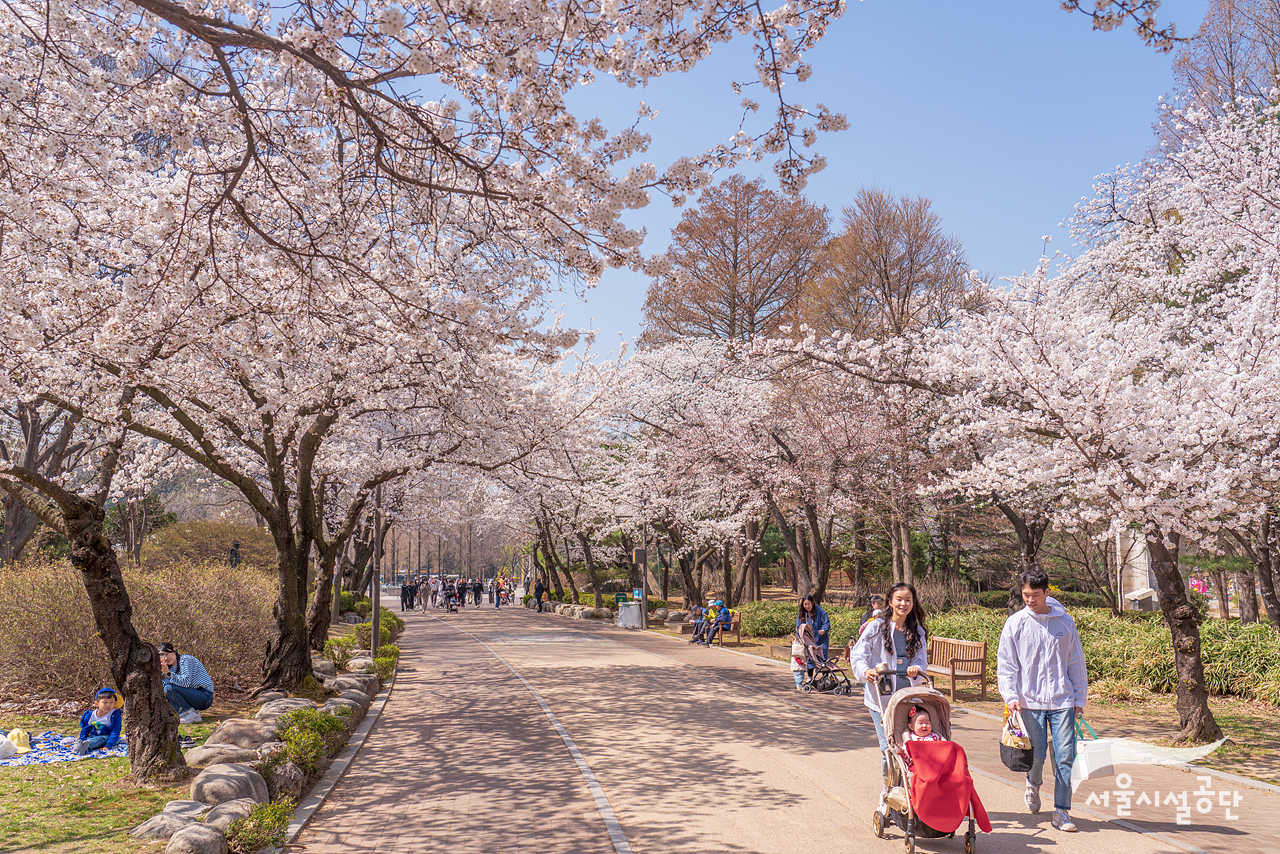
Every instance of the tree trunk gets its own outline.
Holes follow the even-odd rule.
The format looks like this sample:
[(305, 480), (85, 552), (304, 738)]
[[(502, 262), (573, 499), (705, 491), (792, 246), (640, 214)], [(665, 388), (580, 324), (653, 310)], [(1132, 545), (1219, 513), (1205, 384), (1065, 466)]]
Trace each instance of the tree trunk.
[(1244, 624), (1255, 623), (1259, 621), (1259, 612), (1256, 588), (1256, 580), (1250, 572), (1236, 572), (1234, 576), (1239, 598), (1240, 621)]
[[(1039, 515), (1025, 515), (1010, 504), (993, 494), (993, 501), (1014, 527), (1019, 543), (1021, 568), (1025, 571), (1039, 566), (1038, 556), (1044, 536), (1049, 526), (1049, 520)], [(1019, 581), (1015, 578), (1009, 593), (1008, 612), (1012, 614), (1024, 607)]]
[(1212, 577), (1215, 589), (1218, 599), (1218, 607), (1219, 617), (1223, 619), (1230, 619), (1229, 587), (1227, 580), (1227, 574), (1225, 570), (1218, 569), (1212, 572)]
[(566, 538), (564, 541), (566, 550), (565, 557), (562, 567), (566, 581), (570, 589), (571, 595), (571, 601), (575, 604), (580, 604), (580, 595), (574, 579), (572, 569), (571, 550), (570, 541)]
[(859, 514), (854, 517), (853, 527), (854, 531), (854, 590), (861, 590), (866, 569), (866, 525), (865, 518)]
[(903, 581), (901, 553), (901, 540), (898, 529), (898, 522), (891, 519), (889, 525), (889, 535), (892, 564), (893, 581), (895, 584)]
[(899, 525), (899, 531), (901, 538), (901, 544), (903, 572), (903, 582), (914, 585), (914, 561), (913, 546), (911, 536), (911, 527), (908, 519), (904, 516)]
[(72, 542), (71, 562), (80, 570), (99, 634), (106, 647), (113, 677), (125, 700), (123, 712), (125, 737), (129, 747), (131, 774), (136, 781), (167, 780), (179, 775), (186, 765), (178, 743), (178, 720), (164, 693), (157, 651), (139, 638), (131, 620), (132, 608), (113, 549), (102, 535), (100, 510), (87, 502), (82, 516), (67, 520)]
[(804, 595), (810, 592), (814, 585), (809, 570), (807, 551), (804, 545), (804, 531), (801, 525), (791, 527), (770, 495), (766, 493), (765, 498), (774, 524), (778, 529), (789, 554), (794, 570), (792, 589), (799, 595)]
[[(576, 536), (583, 550), (585, 563), (594, 601), (594, 608), (604, 607), (603, 596), (599, 583), (597, 570), (593, 559), (589, 539), (583, 534), (577, 531)], [(576, 604), (580, 604), (578, 595), (575, 589), (573, 599)]]
[(1179, 537), (1175, 534), (1165, 536), (1156, 530), (1146, 536), (1146, 541), (1158, 584), (1161, 610), (1172, 637), (1177, 678), (1176, 701), (1182, 729), (1176, 741), (1211, 742), (1221, 737), (1221, 731), (1208, 705), (1208, 692), (1205, 684), (1200, 633), (1195, 610), (1188, 600), (1185, 586), (1178, 565)]
[(1280, 628), (1280, 600), (1278, 600), (1274, 573), (1276, 569), (1276, 544), (1274, 540), (1274, 528), (1275, 514), (1273, 508), (1268, 508), (1257, 521), (1253, 523), (1247, 531), (1247, 535), (1233, 529), (1230, 532), (1243, 549), (1254, 565), (1263, 602), (1268, 618), (1273, 627)]
[[(272, 610), (273, 622), (262, 667), (263, 679), (255, 694), (271, 689), (292, 692), (309, 677), (315, 679), (311, 667), (310, 644), (303, 613), (306, 597), (310, 544), (309, 538), (299, 542), (286, 514), (267, 520), (275, 535), (278, 558), (278, 575), (280, 590)], [(375, 638), (371, 642), (375, 647), (379, 640)]]
[(333, 580), (338, 548), (331, 548), (321, 551), (316, 590), (308, 608), (306, 624), (310, 650), (323, 651), (331, 625), (333, 605)]

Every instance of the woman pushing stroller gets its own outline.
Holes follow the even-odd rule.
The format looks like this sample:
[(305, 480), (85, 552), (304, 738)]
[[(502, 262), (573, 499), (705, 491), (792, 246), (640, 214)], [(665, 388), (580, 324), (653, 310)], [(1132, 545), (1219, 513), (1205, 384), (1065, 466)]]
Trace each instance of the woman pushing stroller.
[[(897, 690), (910, 686), (912, 680), (927, 670), (927, 632), (923, 610), (919, 605), (913, 585), (898, 582), (890, 588), (886, 596), (888, 610), (874, 619), (860, 634), (850, 653), (851, 669), (855, 678), (864, 684), (864, 705), (870, 710), (882, 754), (888, 749), (888, 740), (881, 720), (884, 703), (880, 695), (887, 697)], [(886, 781), (881, 798), (882, 806), (889, 787)], [(882, 776), (887, 778), (888, 770), (882, 764)]]

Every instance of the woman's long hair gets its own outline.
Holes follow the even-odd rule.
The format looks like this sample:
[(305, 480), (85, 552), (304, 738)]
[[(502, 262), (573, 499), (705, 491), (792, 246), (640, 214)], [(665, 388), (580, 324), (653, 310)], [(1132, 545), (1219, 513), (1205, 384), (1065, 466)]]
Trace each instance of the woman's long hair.
[(885, 610), (881, 617), (883, 621), (881, 632), (887, 654), (891, 657), (896, 654), (892, 636), (893, 625), (892, 620), (892, 601), (894, 593), (900, 590), (909, 591), (912, 597), (913, 606), (905, 621), (904, 632), (907, 658), (913, 658), (919, 652), (921, 644), (921, 633), (927, 633), (925, 615), (915, 590), (911, 584), (901, 582), (891, 586), (885, 596)]
[[(804, 596), (799, 602), (798, 608), (799, 608), (797, 620), (802, 621), (809, 618), (816, 618), (818, 604), (812, 595), (810, 594)], [(806, 611), (804, 605), (805, 601), (812, 602), (815, 609), (811, 612)]]

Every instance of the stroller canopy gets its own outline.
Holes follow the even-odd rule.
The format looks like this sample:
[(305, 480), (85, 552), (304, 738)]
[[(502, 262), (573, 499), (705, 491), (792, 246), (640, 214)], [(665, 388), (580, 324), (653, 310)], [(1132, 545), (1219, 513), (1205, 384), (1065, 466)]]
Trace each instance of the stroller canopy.
[(951, 711), (950, 704), (945, 695), (930, 687), (920, 686), (901, 689), (892, 694), (883, 709), (882, 722), (887, 740), (897, 747), (901, 742), (901, 735), (907, 728), (908, 716), (911, 706), (921, 706), (929, 712), (933, 730), (947, 740), (951, 740)]

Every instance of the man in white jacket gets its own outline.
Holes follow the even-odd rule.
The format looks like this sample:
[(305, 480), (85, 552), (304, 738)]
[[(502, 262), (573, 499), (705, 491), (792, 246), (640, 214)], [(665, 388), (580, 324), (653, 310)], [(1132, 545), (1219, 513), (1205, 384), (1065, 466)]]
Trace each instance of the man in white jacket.
[(1088, 681), (1083, 649), (1075, 623), (1058, 601), (1047, 596), (1049, 579), (1041, 569), (1028, 569), (1020, 575), (1019, 582), (1025, 607), (1008, 618), (1001, 633), (997, 657), (997, 676), (1000, 693), (1011, 711), (1020, 714), (1033, 748), (1033, 766), (1027, 774), (1025, 801), (1032, 814), (1040, 811), (1040, 791), (1050, 735), (1053, 745), (1055, 786), (1053, 828), (1072, 833), (1077, 829), (1069, 814), (1072, 794), (1071, 775), (1076, 752), (1074, 717), (1081, 715), (1086, 704)]

